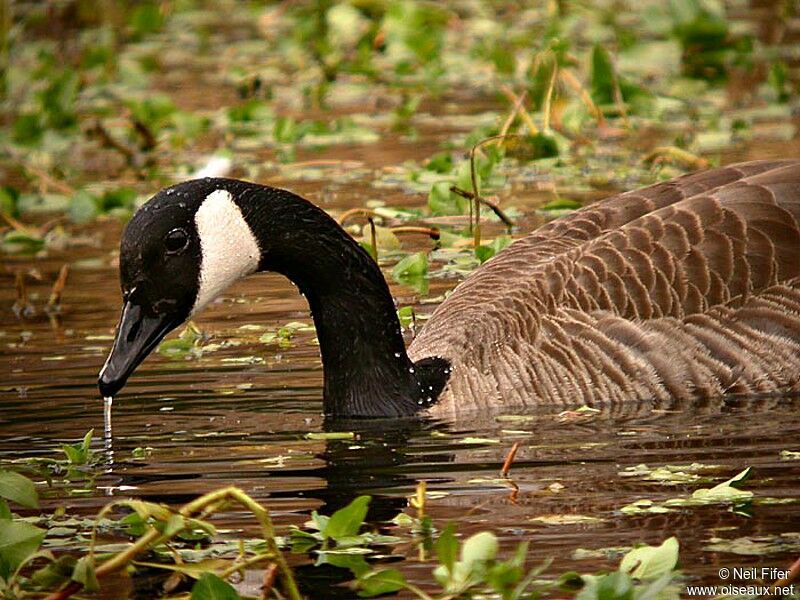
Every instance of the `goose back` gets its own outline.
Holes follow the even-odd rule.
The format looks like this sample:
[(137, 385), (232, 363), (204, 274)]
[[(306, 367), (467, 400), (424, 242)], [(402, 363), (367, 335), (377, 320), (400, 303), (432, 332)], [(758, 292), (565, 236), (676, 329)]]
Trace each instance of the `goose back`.
[(433, 412), (450, 415), (494, 405), (521, 406), (544, 403), (575, 405), (640, 398), (681, 400), (733, 393), (764, 393), (799, 388), (800, 372), (800, 160), (779, 160), (742, 163), (691, 175), (606, 199), (546, 225), (515, 243), (477, 270), (438, 308), (408, 351), (413, 360), (437, 355), (451, 361), (451, 378)]

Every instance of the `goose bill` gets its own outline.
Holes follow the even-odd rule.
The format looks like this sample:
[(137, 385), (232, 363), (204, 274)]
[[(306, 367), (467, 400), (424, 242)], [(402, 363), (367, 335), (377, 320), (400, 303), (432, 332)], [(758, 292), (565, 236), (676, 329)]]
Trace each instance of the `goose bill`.
[(170, 314), (154, 315), (145, 314), (141, 306), (129, 302), (125, 302), (111, 351), (99, 375), (98, 386), (101, 394), (105, 397), (112, 397), (124, 387), (128, 378), (138, 366), (167, 334), (180, 324), (181, 320)]

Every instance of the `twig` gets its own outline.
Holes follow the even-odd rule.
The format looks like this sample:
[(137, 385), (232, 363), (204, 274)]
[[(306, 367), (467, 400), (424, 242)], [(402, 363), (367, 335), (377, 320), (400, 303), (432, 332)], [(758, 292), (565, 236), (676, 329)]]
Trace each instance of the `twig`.
[[(487, 198), (481, 197), (477, 199), (492, 210), (503, 222), (507, 227), (511, 228), (515, 226), (514, 222), (502, 210), (497, 203)], [(451, 186), (450, 191), (465, 198), (473, 200), (475, 196), (471, 193), (456, 186)]]
[(39, 234), (43, 236), (57, 225), (65, 221), (66, 221), (66, 217), (62, 215), (49, 220), (44, 223), (38, 227)]
[(139, 134), (142, 139), (142, 142), (140, 146), (141, 150), (147, 152), (156, 148), (157, 141), (151, 129), (142, 121), (134, 118), (132, 121), (135, 131)]
[(553, 69), (548, 86), (547, 92), (544, 100), (543, 111), (543, 131), (548, 132), (550, 131), (550, 124), (552, 100), (556, 81), (559, 71), (557, 62), (553, 61)]
[(73, 195), (75, 192), (74, 188), (65, 183), (54, 178), (44, 171), (35, 167), (23, 163), (22, 166), (28, 174), (38, 179), (41, 186), (44, 188), (43, 192), (50, 188), (54, 189), (65, 195)]
[[(475, 224), (473, 230), (473, 244), (476, 249), (480, 245), (481, 239), (480, 216), (480, 211), (481, 199), (475, 159), (476, 153), (481, 146), (502, 137), (498, 135), (489, 137), (482, 140), (473, 145), (470, 151), (470, 173), (474, 206)], [(471, 219), (472, 215), (472, 209), (470, 212), (470, 225), (472, 225)]]
[(278, 567), (276, 563), (272, 563), (265, 569), (262, 586), (262, 600), (268, 600), (276, 577)]
[(507, 455), (501, 470), (501, 476), (507, 477), (516, 455), (519, 448), (520, 443), (515, 441)]
[(38, 237), (38, 231), (34, 228), (26, 225), (22, 223), (7, 213), (0, 210), (0, 216), (15, 230), (25, 234), (32, 237)]
[(35, 312), (33, 305), (29, 301), (27, 291), (27, 287), (25, 283), (25, 273), (22, 271), (17, 271), (15, 275), (15, 281), (16, 299), (12, 308), (13, 311), (18, 318), (30, 316)]
[(122, 154), (130, 165), (136, 164), (136, 153), (134, 149), (114, 138), (98, 119), (90, 128), (89, 132), (97, 135), (101, 144), (117, 151)]
[(616, 65), (612, 65), (612, 70), (611, 68), (612, 77), (614, 100), (621, 117), (622, 117), (624, 126), (629, 129), (630, 125), (627, 114), (627, 111), (619, 82), (619, 79), (616, 70)]
[(570, 69), (566, 68), (559, 71), (559, 78), (574, 91), (579, 94), (582, 101), (593, 115), (597, 122), (598, 126), (605, 126), (605, 117), (602, 112), (597, 106), (584, 86), (580, 82)]
[(377, 240), (376, 229), (373, 217), (368, 217), (368, 222), (370, 230), (371, 248), (371, 254), (373, 259), (377, 264), (378, 260), (378, 253)]
[(417, 233), (429, 236), (432, 240), (439, 240), (440, 236), (440, 231), (438, 228), (417, 226), (399, 226), (390, 228), (391, 232), (396, 234), (411, 233)]
[(380, 216), (373, 210), (366, 208), (357, 207), (357, 208), (348, 209), (338, 217), (337, 221), (340, 226), (342, 226), (351, 218), (358, 215), (376, 217)]
[(417, 484), (415, 497), (412, 502), (412, 504), (417, 510), (417, 516), (418, 520), (422, 520), (425, 516), (426, 498), (426, 491), (427, 485), (426, 481), (422, 480)]
[(72, 581), (64, 588), (47, 596), (44, 600), (65, 600), (69, 598), (74, 594), (79, 592), (82, 588), (82, 584)]
[(63, 264), (60, 270), (57, 278), (53, 285), (51, 293), (48, 302), (48, 308), (52, 310), (59, 310), (62, 297), (62, 293), (66, 284), (67, 278), (69, 271), (69, 264)]
[(699, 169), (708, 167), (708, 161), (686, 150), (673, 146), (661, 146), (655, 148), (642, 158), (643, 162), (656, 164), (667, 161), (671, 161), (680, 163), (690, 168)]
[[(523, 91), (513, 104), (512, 108), (500, 131), (500, 136), (506, 136), (510, 127), (517, 116), (527, 95), (527, 91)], [(500, 138), (495, 141), (496, 145), (500, 143)]]
[[(530, 115), (522, 104), (521, 102), (519, 112), (521, 117), (525, 122), (529, 130), (531, 135), (536, 135), (540, 132)], [(511, 101), (515, 104), (520, 101), (517, 96), (509, 87), (504, 85), (500, 88), (502, 93)]]
[(513, 504), (518, 504), (519, 488), (515, 481), (509, 480), (511, 487), (511, 492), (509, 495), (509, 501)]

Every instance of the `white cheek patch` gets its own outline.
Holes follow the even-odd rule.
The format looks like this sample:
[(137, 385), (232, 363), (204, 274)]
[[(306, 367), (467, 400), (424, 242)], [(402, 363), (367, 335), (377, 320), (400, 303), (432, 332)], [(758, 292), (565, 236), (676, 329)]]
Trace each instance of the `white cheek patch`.
[(191, 314), (199, 311), (237, 280), (256, 271), (260, 260), (260, 250), (256, 239), (238, 207), (227, 190), (216, 190), (207, 196), (195, 215), (195, 223), (200, 242), (202, 256), (197, 297)]

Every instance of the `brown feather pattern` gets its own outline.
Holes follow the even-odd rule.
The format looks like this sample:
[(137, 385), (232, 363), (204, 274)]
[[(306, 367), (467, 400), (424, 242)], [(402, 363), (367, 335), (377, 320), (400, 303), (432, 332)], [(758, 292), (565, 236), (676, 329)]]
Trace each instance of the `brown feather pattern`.
[(722, 395), (800, 390), (800, 160), (776, 160), (743, 163), (690, 175), (646, 188), (613, 196), (546, 225), (511, 245), (465, 280), (437, 310), (408, 350), (412, 360), (439, 355), (452, 361), (450, 381), (432, 412), (449, 415), (495, 405), (522, 406), (549, 403), (567, 405), (636, 399), (683, 400)]

